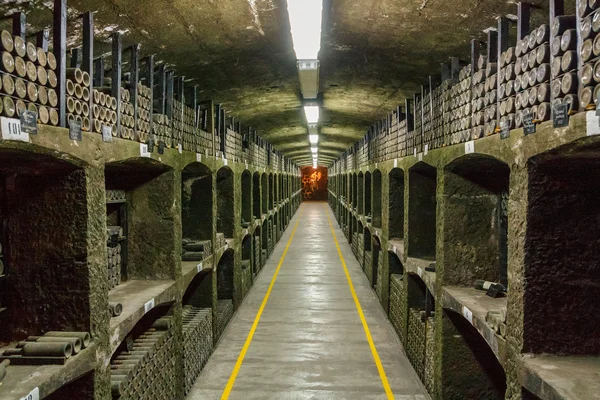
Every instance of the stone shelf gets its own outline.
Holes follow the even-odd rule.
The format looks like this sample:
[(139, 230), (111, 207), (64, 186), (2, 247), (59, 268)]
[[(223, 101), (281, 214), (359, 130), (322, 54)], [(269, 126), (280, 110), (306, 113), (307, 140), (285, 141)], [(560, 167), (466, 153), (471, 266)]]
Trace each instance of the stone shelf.
[(525, 354), (518, 362), (518, 377), (522, 386), (543, 400), (572, 400), (576, 399), (595, 400), (600, 399), (600, 357), (554, 356), (550, 355), (536, 356)]
[[(429, 272), (424, 269), (434, 262), (433, 260), (424, 259), (412, 257), (408, 257), (405, 266), (406, 270), (410, 273), (418, 275), (424, 282), (431, 294), (435, 296), (436, 292), (436, 279), (437, 277), (435, 272)], [(404, 248), (401, 249), (404, 251)]]
[[(214, 269), (214, 254), (200, 261), (182, 261), (182, 269), (183, 287), (187, 288), (196, 275), (201, 271), (210, 270)], [(198, 266), (202, 263), (201, 267)]]
[(442, 287), (442, 307), (450, 309), (461, 315), (472, 324), (486, 341), (498, 359), (500, 363), (504, 366), (506, 358), (506, 343), (505, 339), (498, 335), (486, 321), (486, 316), (489, 311), (498, 311), (507, 307), (507, 297), (493, 298), (486, 295), (486, 292), (467, 287), (449, 286)]
[(95, 343), (92, 342), (89, 347), (83, 350), (75, 356), (70, 357), (64, 365), (10, 365), (7, 369), (7, 374), (0, 387), (0, 400), (12, 400), (24, 398), (37, 389), (40, 397), (33, 397), (43, 399), (65, 385), (96, 369), (96, 355), (97, 349)]
[(131, 330), (152, 307), (149, 308), (149, 302), (153, 301), (154, 307), (164, 303), (175, 301), (180, 294), (175, 280), (129, 280), (117, 286), (109, 292), (109, 302), (120, 302), (123, 306), (123, 310), (121, 315), (117, 317), (111, 318), (109, 333), (111, 353), (113, 353)]
[(400, 239), (401, 240), (395, 239), (391, 239), (389, 240), (388, 241), (388, 251), (395, 253), (403, 264), (404, 264), (404, 257), (405, 253), (404, 248), (404, 241)]

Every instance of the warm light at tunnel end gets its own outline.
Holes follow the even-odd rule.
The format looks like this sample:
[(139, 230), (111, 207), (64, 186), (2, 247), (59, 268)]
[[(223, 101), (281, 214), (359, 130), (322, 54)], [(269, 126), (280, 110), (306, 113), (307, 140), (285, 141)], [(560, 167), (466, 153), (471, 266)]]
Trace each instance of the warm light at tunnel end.
[(287, 0), (287, 6), (290, 24), (290, 28), (293, 41), (293, 45), (297, 60), (316, 60), (320, 51), (321, 39), (322, 13), (323, 7), (322, 0)]

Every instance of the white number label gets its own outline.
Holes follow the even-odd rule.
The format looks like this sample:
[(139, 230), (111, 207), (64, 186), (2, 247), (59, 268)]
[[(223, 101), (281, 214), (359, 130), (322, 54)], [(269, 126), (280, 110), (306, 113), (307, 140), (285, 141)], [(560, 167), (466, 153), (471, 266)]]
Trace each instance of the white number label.
[(20, 400), (39, 400), (39, 389), (40, 388), (36, 387), (27, 395), (26, 396), (21, 398)]
[(428, 144), (425, 144), (424, 149), (424, 155), (427, 155), (428, 153)]
[(394, 168), (397, 168), (398, 166), (398, 159), (394, 159)]
[(178, 144), (178, 150), (179, 154), (182, 154), (182, 144)]
[(203, 263), (201, 261), (198, 265), (197, 263), (197, 271), (198, 273), (202, 271), (203, 267)]
[(417, 273), (421, 278), (423, 274), (423, 271), (421, 267), (418, 267), (417, 269)]
[(154, 298), (152, 298), (152, 299), (145, 303), (144, 306), (144, 314), (148, 313), (150, 310), (154, 308), (155, 302)]
[(395, 246), (393, 246), (393, 252), (396, 253), (397, 251), (397, 247)]
[(196, 153), (196, 160), (197, 162), (201, 162), (202, 160), (202, 155), (200, 153)]
[(473, 140), (472, 140), (465, 143), (465, 154), (470, 154), (475, 152), (475, 145)]
[(473, 315), (471, 311), (466, 307), (463, 306), (462, 311), (464, 317), (472, 324), (473, 322)]
[(414, 150), (414, 153), (413, 153), (416, 158), (417, 154), (417, 149), (416, 148), (412, 149)]
[(102, 125), (102, 140), (105, 142), (112, 142), (112, 127), (108, 125)]
[(148, 150), (148, 145), (144, 143), (140, 143), (140, 156), (148, 158), (151, 157), (151, 153)]
[(423, 153), (419, 153), (418, 156), (418, 161), (422, 161), (423, 159)]
[(228, 164), (228, 160), (224, 158), (223, 161), (224, 165), (227, 166)]
[(587, 132), (587, 136), (599, 135), (600, 133), (600, 120), (595, 111), (591, 111), (586, 113)]
[(2, 117), (0, 119), (1, 131), (3, 140), (10, 140), (28, 142), (30, 141), (29, 133), (25, 132), (21, 130), (21, 123), (19, 119)]

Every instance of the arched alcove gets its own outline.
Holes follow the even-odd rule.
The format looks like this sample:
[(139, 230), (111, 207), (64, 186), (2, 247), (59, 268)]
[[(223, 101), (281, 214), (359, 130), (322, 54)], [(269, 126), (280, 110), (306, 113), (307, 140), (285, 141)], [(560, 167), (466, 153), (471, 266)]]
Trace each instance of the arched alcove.
[(274, 206), (275, 190), (276, 191), (274, 175), (271, 172), (268, 176), (269, 181), (268, 200), (268, 208), (269, 210), (273, 210)]
[(360, 215), (364, 215), (364, 184), (363, 173), (359, 171), (357, 179), (357, 206), (358, 214)]
[(260, 184), (260, 176), (258, 172), (255, 172), (253, 175), (252, 189), (253, 197), (253, 215), (254, 219), (260, 219), (261, 215), (261, 198), (260, 193), (261, 189)]
[(508, 205), (510, 170), (507, 164), (489, 156), (477, 155), (466, 155), (452, 162), (444, 169), (444, 280), (449, 285), (458, 285), (471, 286), (479, 279), (501, 283), (507, 287), (508, 231)]
[(242, 297), (244, 297), (250, 289), (253, 281), (253, 244), (252, 235), (248, 234), (243, 238), (242, 243), (242, 260), (241, 264), (242, 280)]
[(372, 177), (371, 173), (367, 170), (364, 177), (364, 205), (365, 209), (363, 214), (367, 216), (372, 214)]
[(217, 171), (217, 232), (224, 234), (226, 238), (233, 238), (234, 228), (234, 176), (233, 171), (228, 167), (223, 167)]
[(246, 169), (241, 176), (241, 183), (242, 205), (242, 212), (241, 214), (243, 222), (250, 223), (253, 221), (252, 198), (253, 195), (252, 190), (252, 178), (251, 173)]
[(506, 385), (506, 373), (494, 353), (485, 340), (473, 325), (461, 315), (451, 310), (444, 309), (442, 320), (442, 345), (444, 350), (441, 354), (441, 381), (439, 386), (442, 398), (469, 399), (480, 399), (501, 400), (505, 399)]
[(182, 237), (194, 240), (212, 240), (213, 226), (213, 180), (211, 170), (206, 165), (199, 163), (192, 163), (184, 168), (182, 172), (182, 188), (181, 192), (182, 200)]
[(399, 168), (395, 168), (390, 171), (389, 176), (388, 203), (388, 230), (390, 239), (404, 239), (404, 190), (405, 186), (404, 181), (404, 171)]
[(263, 173), (261, 177), (261, 194), (262, 198), (261, 200), (262, 214), (267, 214), (268, 212), (269, 187), (267, 174)]
[(408, 229), (409, 241), (408, 255), (412, 257), (435, 260), (436, 254), (436, 212), (437, 202), (436, 198), (437, 182), (437, 172), (435, 168), (423, 162), (419, 162), (409, 169), (409, 225)]
[(218, 262), (216, 270), (217, 278), (217, 304), (215, 308), (216, 316), (216, 341), (220, 337), (228, 323), (233, 315), (234, 310), (233, 303), (233, 298), (235, 289), (234, 274), (234, 265), (235, 259), (233, 249), (227, 249), (223, 254)]

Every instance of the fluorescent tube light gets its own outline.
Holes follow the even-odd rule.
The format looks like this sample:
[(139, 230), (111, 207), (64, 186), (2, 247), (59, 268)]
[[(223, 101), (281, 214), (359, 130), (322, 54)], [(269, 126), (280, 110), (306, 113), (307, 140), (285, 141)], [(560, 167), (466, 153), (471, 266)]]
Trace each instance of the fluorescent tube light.
[(315, 154), (318, 152), (318, 148), (316, 147), (311, 147), (311, 151), (314, 155)]
[(291, 31), (295, 53), (298, 60), (316, 60), (320, 49), (321, 41), (322, 9), (322, 0), (287, 0), (287, 5)]
[(311, 134), (310, 136), (309, 134), (309, 139), (310, 143), (316, 145), (318, 142), (319, 136), (316, 134)]
[(309, 124), (314, 124), (318, 123), (319, 119), (319, 106), (313, 105), (304, 106), (305, 115), (308, 123)]

